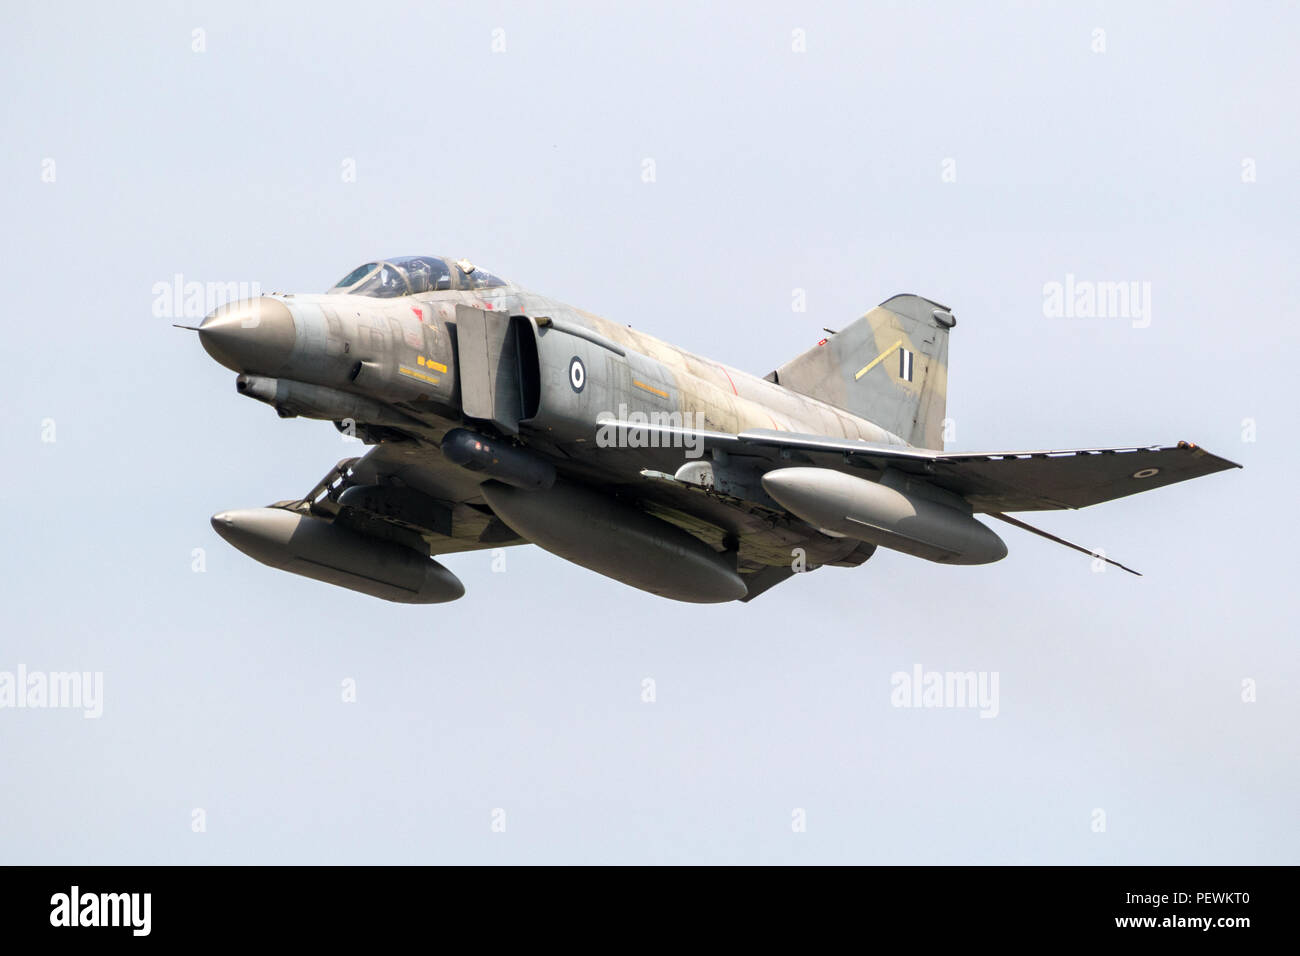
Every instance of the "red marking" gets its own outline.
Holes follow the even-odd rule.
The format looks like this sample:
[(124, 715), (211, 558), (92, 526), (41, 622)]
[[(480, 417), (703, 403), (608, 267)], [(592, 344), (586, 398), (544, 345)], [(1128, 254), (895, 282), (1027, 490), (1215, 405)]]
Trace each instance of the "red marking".
[(717, 367), (724, 372), (724, 374), (727, 378), (733, 390), (733, 394), (739, 395), (734, 382), (730, 376), (725, 367), (718, 365)]
[(423, 320), (423, 312), (420, 308), (412, 306), (411, 311), (416, 315), (418, 320), (422, 322)]
[(827, 343), (828, 339), (826, 338), (822, 338), (817, 342), (817, 346), (823, 346)]
[(484, 302), (482, 307), (486, 310), (493, 310), (493, 305), (489, 302)]

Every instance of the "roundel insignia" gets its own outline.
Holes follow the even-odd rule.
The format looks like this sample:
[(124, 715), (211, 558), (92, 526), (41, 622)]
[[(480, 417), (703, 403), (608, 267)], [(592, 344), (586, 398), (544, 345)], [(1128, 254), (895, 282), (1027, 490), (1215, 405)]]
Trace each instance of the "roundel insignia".
[(1138, 479), (1143, 479), (1152, 477), (1159, 473), (1160, 469), (1153, 467), (1148, 467), (1135, 472), (1131, 477)]
[(569, 382), (574, 392), (581, 393), (585, 387), (586, 381), (586, 373), (585, 366), (582, 361), (578, 356), (574, 356), (571, 360), (569, 367)]

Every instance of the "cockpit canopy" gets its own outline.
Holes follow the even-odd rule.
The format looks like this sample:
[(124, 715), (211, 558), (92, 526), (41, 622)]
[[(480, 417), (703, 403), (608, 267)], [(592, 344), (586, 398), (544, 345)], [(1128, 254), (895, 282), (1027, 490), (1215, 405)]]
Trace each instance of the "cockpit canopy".
[(463, 259), (452, 261), (440, 257), (422, 256), (410, 256), (366, 263), (353, 270), (328, 291), (332, 293), (362, 295), (381, 298), (390, 298), (426, 292), (451, 290), (468, 291), (505, 286), (504, 281)]

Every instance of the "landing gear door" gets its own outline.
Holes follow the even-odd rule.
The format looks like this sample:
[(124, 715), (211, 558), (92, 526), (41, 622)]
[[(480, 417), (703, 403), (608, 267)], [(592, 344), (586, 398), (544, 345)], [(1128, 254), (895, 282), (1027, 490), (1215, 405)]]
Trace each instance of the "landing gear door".
[(511, 332), (509, 315), (461, 305), (456, 305), (457, 357), (463, 412), (466, 417), (490, 422), (508, 434), (517, 434), (519, 421), (523, 417), (516, 338)]

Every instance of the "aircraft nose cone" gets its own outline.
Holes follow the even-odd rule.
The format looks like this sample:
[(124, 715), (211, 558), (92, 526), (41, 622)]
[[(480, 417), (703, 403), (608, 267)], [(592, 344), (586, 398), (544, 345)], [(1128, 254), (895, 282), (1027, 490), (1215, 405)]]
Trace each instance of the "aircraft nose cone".
[(241, 529), (236, 520), (236, 515), (228, 511), (224, 511), (213, 516), (210, 521), (212, 527), (226, 542), (231, 542)]
[(296, 333), (293, 317), (282, 301), (264, 296), (227, 304), (216, 309), (203, 320), (198, 329), (199, 338), (204, 348), (217, 362), (236, 372), (274, 375), (287, 361), (295, 345)]

